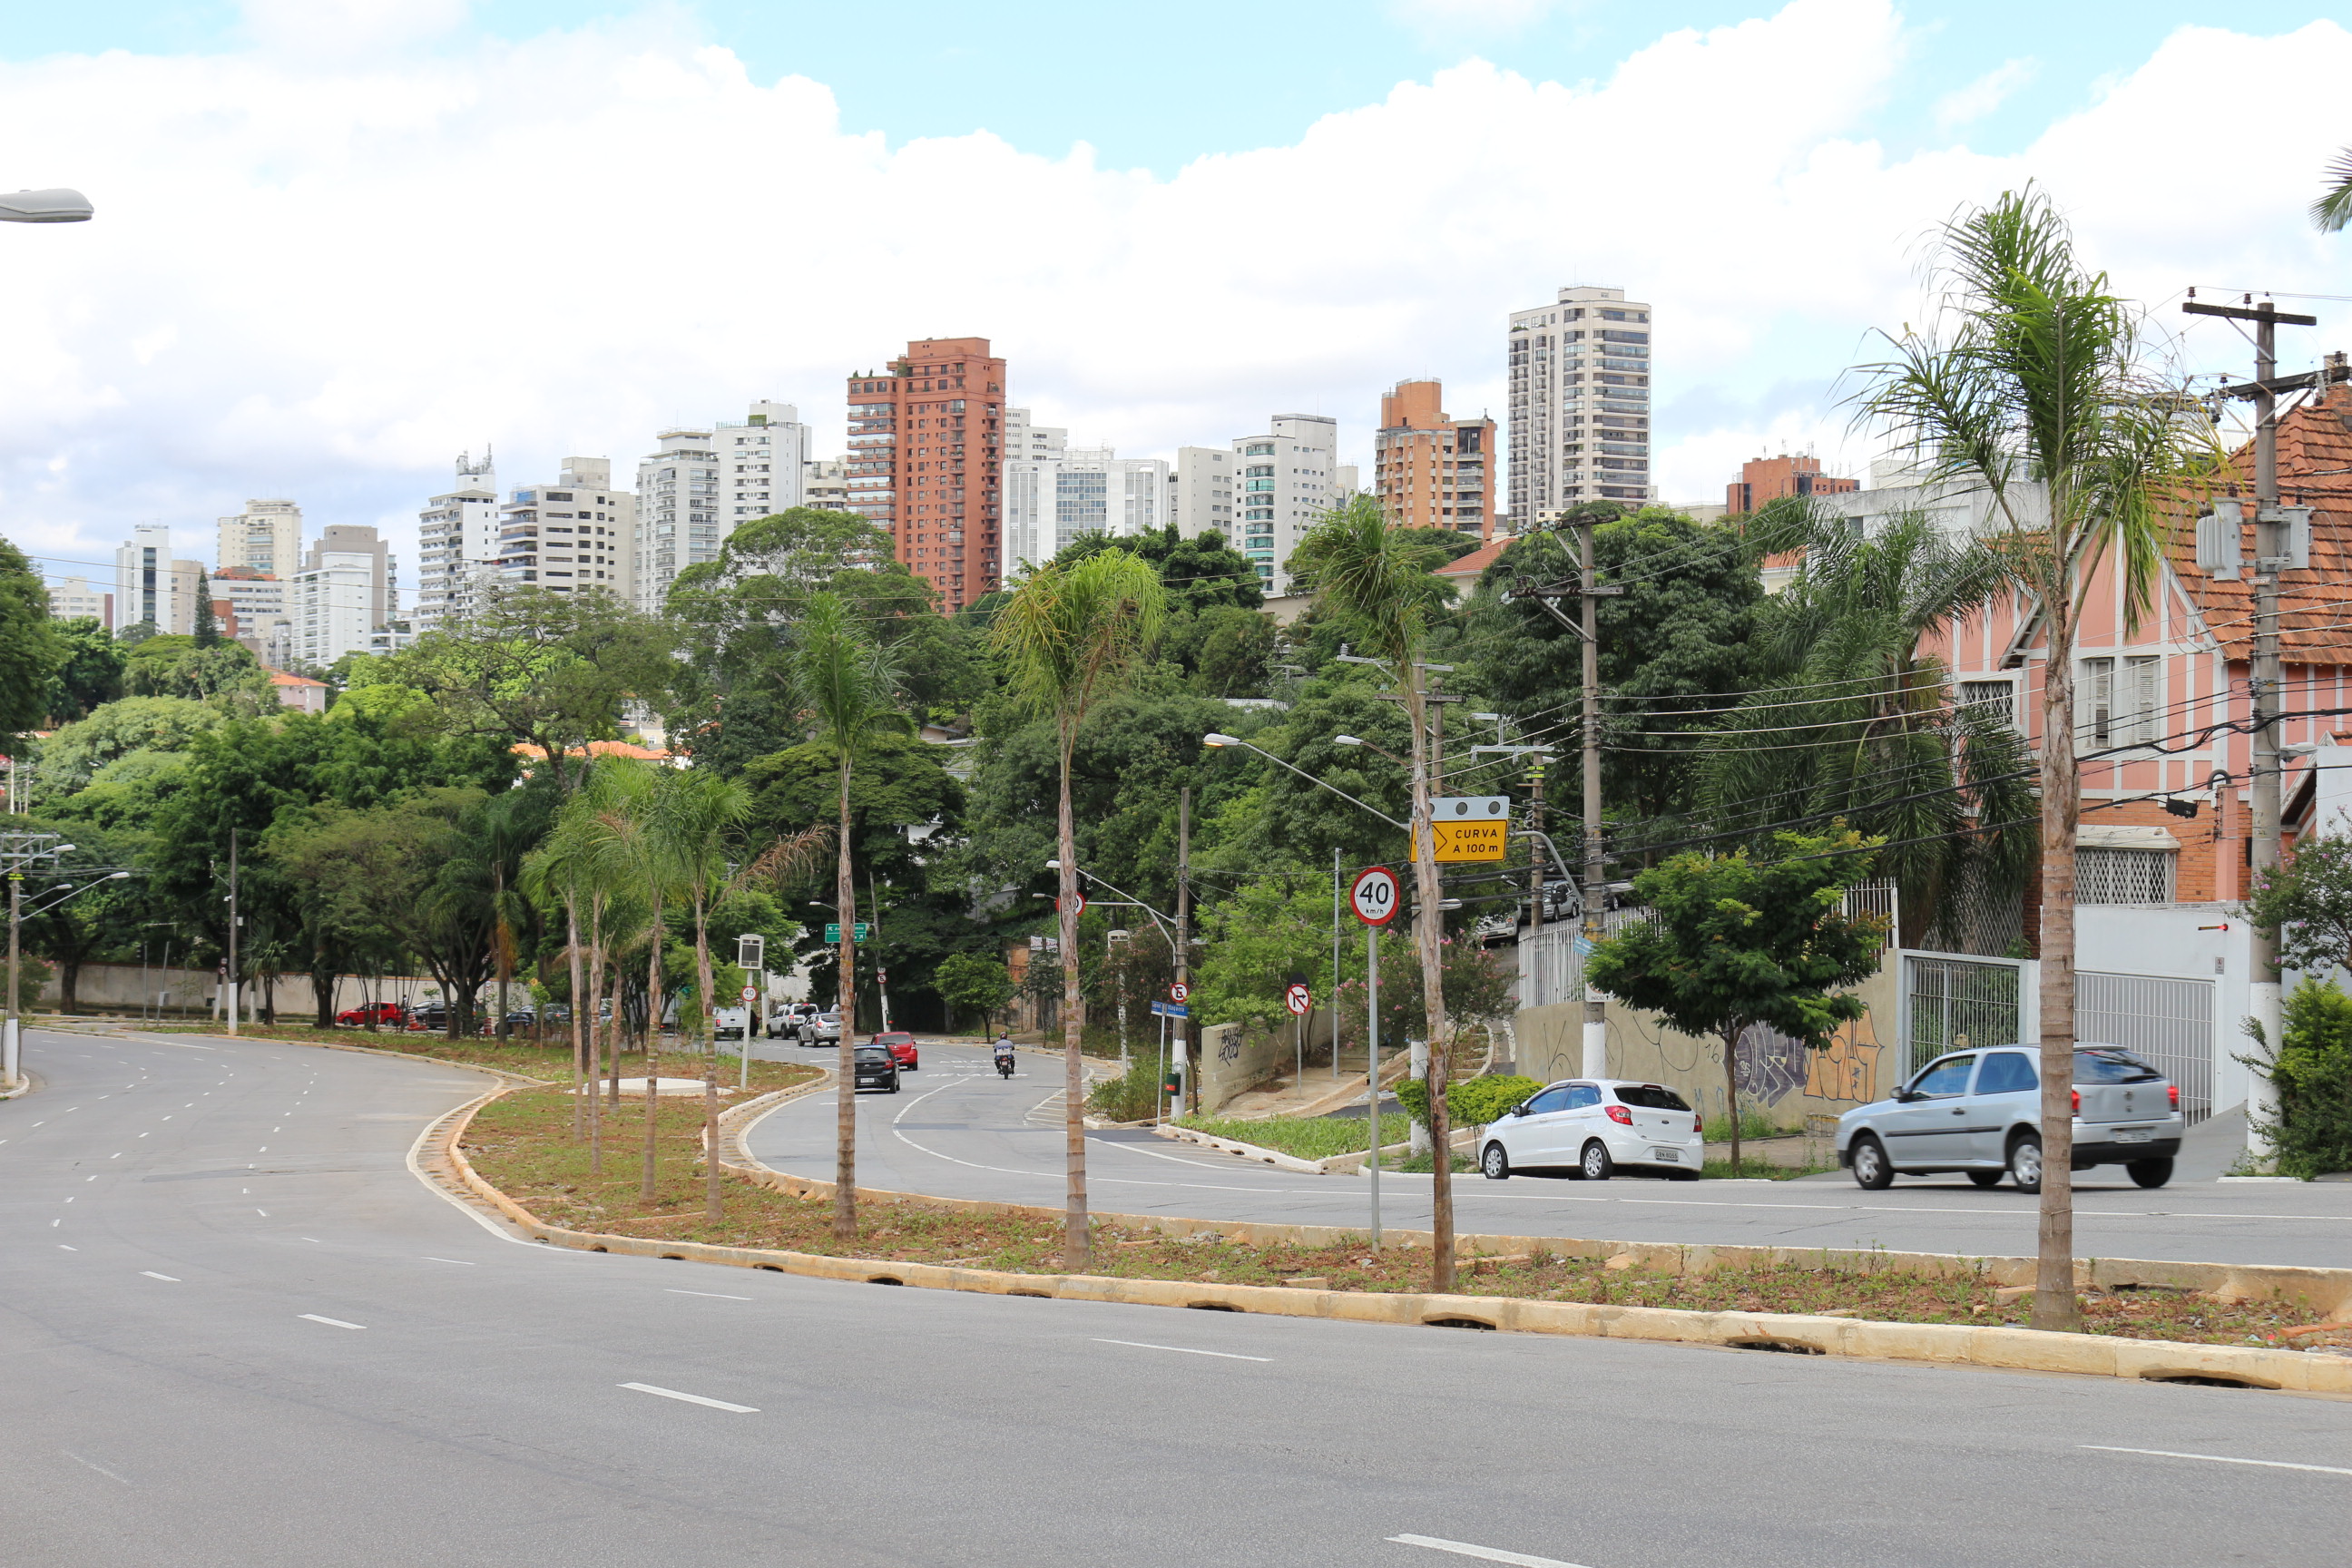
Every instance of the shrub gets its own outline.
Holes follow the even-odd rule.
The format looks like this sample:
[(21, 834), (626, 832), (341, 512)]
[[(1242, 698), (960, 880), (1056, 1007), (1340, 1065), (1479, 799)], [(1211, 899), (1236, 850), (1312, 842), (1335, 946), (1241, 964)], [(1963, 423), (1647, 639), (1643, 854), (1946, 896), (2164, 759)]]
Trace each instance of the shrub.
[(2249, 1060), (2270, 1078), (2276, 1090), (2277, 1120), (2260, 1128), (2272, 1141), (2279, 1173), (2308, 1180), (2318, 1175), (2352, 1169), (2352, 999), (2334, 984), (2305, 980), (2289, 997), (2283, 1020), (2284, 1041), (2269, 1061)]
[[(1451, 1127), (1484, 1126), (1498, 1120), (1543, 1087), (1536, 1080), (1523, 1077), (1491, 1075), (1473, 1079), (1451, 1087), (1446, 1094)], [(1420, 1079), (1408, 1079), (1396, 1086), (1397, 1099), (1416, 1122), (1428, 1124), (1426, 1088)]]
[(1121, 1122), (1148, 1119), (1156, 1113), (1160, 1081), (1159, 1058), (1139, 1052), (1131, 1059), (1129, 1069), (1122, 1075), (1098, 1081), (1087, 1095), (1087, 1110), (1098, 1116)]

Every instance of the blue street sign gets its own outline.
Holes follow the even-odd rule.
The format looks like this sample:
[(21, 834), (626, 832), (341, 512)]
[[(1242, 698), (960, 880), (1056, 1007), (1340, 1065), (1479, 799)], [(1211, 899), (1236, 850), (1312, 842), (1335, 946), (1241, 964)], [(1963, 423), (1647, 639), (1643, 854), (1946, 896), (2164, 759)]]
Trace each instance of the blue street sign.
[(1155, 1000), (1151, 1005), (1152, 1015), (1181, 1018), (1189, 1018), (1189, 1005)]

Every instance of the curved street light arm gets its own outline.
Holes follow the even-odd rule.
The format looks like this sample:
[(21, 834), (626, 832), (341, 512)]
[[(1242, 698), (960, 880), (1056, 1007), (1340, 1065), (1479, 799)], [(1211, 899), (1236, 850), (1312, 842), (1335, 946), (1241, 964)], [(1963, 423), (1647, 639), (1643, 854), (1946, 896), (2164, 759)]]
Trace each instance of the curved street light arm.
[(1209, 743), (1216, 746), (1237, 745), (1250, 750), (1372, 815), (1401, 832), (1409, 832), (1408, 826), (1391, 817), (1323, 780), (1300, 769), (1279, 757), (1240, 738), (1228, 736)]

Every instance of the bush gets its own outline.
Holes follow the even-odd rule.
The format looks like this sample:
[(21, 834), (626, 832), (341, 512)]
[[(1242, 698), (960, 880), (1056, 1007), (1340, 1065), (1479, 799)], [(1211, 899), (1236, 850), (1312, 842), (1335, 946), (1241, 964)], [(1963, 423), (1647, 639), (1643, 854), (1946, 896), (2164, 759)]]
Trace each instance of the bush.
[[(1450, 1127), (1485, 1126), (1500, 1119), (1543, 1087), (1538, 1081), (1525, 1077), (1487, 1075), (1451, 1086), (1447, 1093)], [(1418, 1079), (1406, 1079), (1396, 1087), (1397, 1099), (1414, 1121), (1427, 1126), (1428, 1111), (1425, 1085)]]
[[(1179, 1125), (1213, 1136), (1257, 1145), (1307, 1160), (1318, 1160), (1366, 1150), (1366, 1121), (1358, 1117), (1275, 1118), (1249, 1121), (1194, 1116), (1183, 1120)], [(1384, 1147), (1407, 1141), (1409, 1123), (1405, 1117), (1391, 1112), (1381, 1115), (1381, 1135)]]
[(2274, 1149), (2278, 1173), (2305, 1179), (2352, 1169), (2352, 999), (2335, 984), (2306, 980), (2289, 996), (2283, 1019), (2284, 1042), (2269, 1061), (2249, 1060), (2270, 1078), (2276, 1092), (2277, 1120), (2261, 1127)]
[(1087, 1095), (1087, 1110), (1096, 1115), (1116, 1121), (1141, 1121), (1155, 1115), (1160, 1082), (1159, 1058), (1137, 1052), (1126, 1074), (1098, 1081)]

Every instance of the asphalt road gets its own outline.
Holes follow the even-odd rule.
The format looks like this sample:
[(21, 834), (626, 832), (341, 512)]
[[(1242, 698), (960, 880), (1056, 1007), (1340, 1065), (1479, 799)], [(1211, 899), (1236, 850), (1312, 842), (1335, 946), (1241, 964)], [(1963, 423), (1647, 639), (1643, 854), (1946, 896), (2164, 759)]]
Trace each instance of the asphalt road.
[[(1864, 1193), (1842, 1175), (1796, 1182), (1677, 1183), (1622, 1175), (1604, 1184), (1533, 1176), (1455, 1178), (1457, 1225), (1463, 1231), (1647, 1241), (1920, 1250), (1975, 1257), (2031, 1255), (2036, 1247), (2036, 1199), (2007, 1186), (1979, 1190), (1961, 1177), (1903, 1178), (1888, 1191)], [(999, 1079), (982, 1050), (926, 1044), (924, 1071), (908, 1077), (900, 1095), (861, 1095), (860, 1184), (950, 1196), (1059, 1204), (1064, 1184), (1059, 1064), (1026, 1051), (1012, 1081)], [(2184, 1182), (2149, 1192), (2133, 1185), (2119, 1167), (2077, 1172), (2076, 1246), (2080, 1256), (2352, 1268), (2352, 1184)], [(1108, 1130), (1089, 1139), (1089, 1199), (1097, 1210), (1344, 1226), (1368, 1224), (1370, 1183), (1362, 1177), (1293, 1173), (1138, 1131)], [(834, 1099), (829, 1093), (796, 1102), (759, 1123), (750, 1145), (765, 1163), (793, 1173), (829, 1179), (834, 1171)], [(1429, 1178), (1388, 1174), (1380, 1181), (1384, 1225), (1425, 1229), (1430, 1220)]]
[(425, 1121), (477, 1091), (462, 1070), (297, 1047), (34, 1034), (27, 1052), (43, 1089), (0, 1108), (0, 1561), (47, 1568), (315, 1568), (319, 1564), (960, 1564), (1427, 1565), (1482, 1560), (1612, 1568), (2074, 1565), (2336, 1561), (2352, 1494), (2352, 1401), (1606, 1342), (1409, 1329), (856, 1286), (683, 1263), (562, 1252), (508, 1240), (416, 1181), (403, 1157)]

